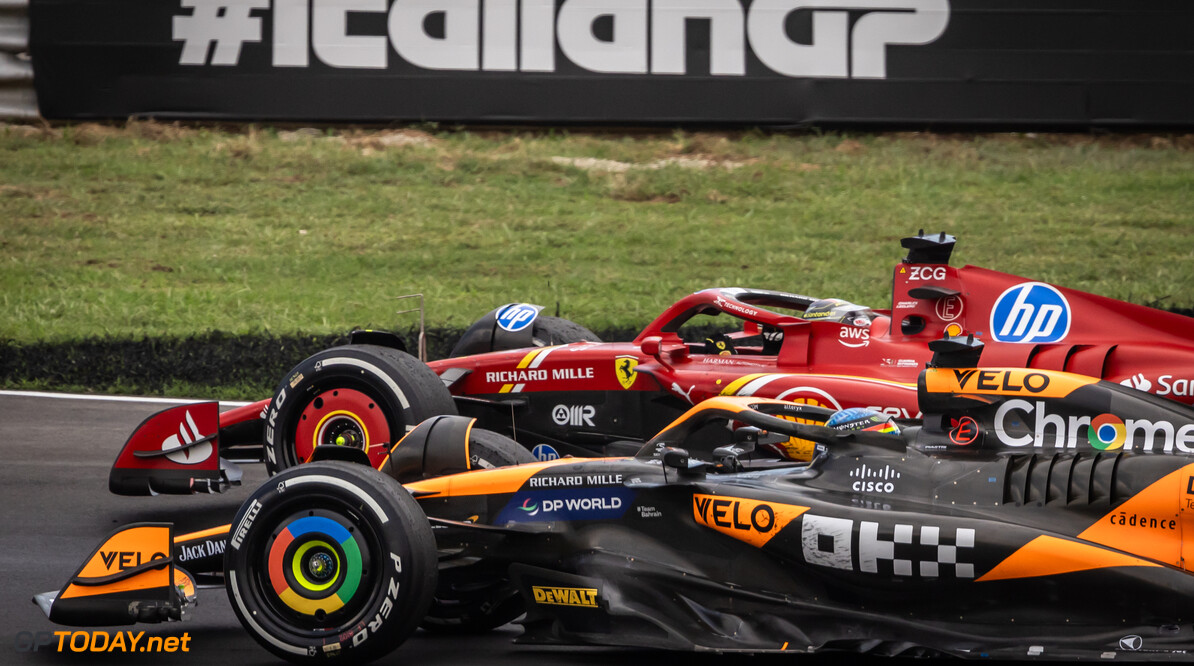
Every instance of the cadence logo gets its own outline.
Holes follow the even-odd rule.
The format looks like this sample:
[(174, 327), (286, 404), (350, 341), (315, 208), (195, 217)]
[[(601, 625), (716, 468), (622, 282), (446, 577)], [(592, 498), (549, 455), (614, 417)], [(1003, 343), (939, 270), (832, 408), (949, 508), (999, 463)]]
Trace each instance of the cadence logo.
[(1068, 333), (1071, 323), (1071, 311), (1067, 301), (1060, 291), (1050, 285), (1036, 282), (1021, 284), (1006, 290), (997, 299), (990, 316), (990, 331), (993, 339), (1000, 342), (1017, 343), (1050, 343), (1062, 341)]
[[(742, 0), (414, 0), (260, 0), (181, 0), (181, 7), (191, 13), (173, 16), (172, 40), (183, 43), (179, 63), (192, 66), (236, 66), (244, 44), (263, 42), (262, 11), (272, 12), (272, 67), (309, 67), (312, 53), (318, 62), (334, 68), (387, 69), (392, 53), (414, 66), (427, 70), (555, 72), (557, 52), (579, 68), (596, 73), (686, 75), (688, 22), (701, 21), (709, 27), (709, 74), (716, 76), (744, 76), (751, 56), (776, 73), (791, 77), (886, 79), (887, 45), (925, 45), (941, 37), (950, 21), (949, 0), (754, 0), (744, 7)], [(355, 28), (366, 14), (384, 15), (385, 34)]]

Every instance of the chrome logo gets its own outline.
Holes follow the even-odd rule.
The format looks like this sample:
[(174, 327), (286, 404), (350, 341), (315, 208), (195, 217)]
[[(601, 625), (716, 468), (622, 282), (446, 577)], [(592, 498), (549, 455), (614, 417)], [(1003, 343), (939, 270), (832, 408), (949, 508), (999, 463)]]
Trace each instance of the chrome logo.
[(355, 538), (343, 525), (329, 518), (318, 516), (307, 516), (291, 522), (275, 538), (267, 556), (269, 580), (280, 600), (289, 608), (305, 615), (321, 616), (339, 610), (353, 597), (360, 583), (363, 569), (361, 550)]
[(1092, 447), (1101, 450), (1110, 450), (1122, 448), (1126, 440), (1126, 428), (1122, 420), (1112, 414), (1103, 414), (1093, 418), (1087, 432), (1088, 440)]

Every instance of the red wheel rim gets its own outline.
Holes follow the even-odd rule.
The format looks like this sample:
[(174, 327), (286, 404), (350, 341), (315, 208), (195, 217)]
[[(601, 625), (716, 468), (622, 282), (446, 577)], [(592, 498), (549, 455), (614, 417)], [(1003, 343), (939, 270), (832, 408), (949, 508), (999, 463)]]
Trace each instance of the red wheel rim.
[(384, 458), (392, 441), (389, 425), (381, 407), (369, 396), (353, 389), (337, 388), (322, 392), (311, 399), (301, 412), (295, 432), (295, 453), (299, 464), (308, 461), (317, 445), (339, 445), (362, 449), (368, 454), (371, 464), (376, 468)]

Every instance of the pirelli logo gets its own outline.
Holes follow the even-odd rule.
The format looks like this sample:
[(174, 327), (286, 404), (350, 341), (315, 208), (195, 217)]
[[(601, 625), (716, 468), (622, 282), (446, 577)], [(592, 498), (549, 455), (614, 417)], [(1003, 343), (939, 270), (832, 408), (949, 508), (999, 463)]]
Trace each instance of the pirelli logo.
[(598, 590), (593, 588), (548, 587), (542, 586), (533, 586), (532, 589), (535, 602), (542, 605), (553, 605), (597, 608)]

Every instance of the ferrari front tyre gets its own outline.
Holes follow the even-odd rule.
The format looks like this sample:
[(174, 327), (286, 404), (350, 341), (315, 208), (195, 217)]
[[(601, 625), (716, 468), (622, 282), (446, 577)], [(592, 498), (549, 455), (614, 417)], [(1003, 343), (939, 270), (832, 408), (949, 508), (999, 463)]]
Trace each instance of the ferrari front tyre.
[(412, 496), (389, 477), (359, 464), (331, 460), (294, 467), (268, 480), (242, 505), (234, 520), (225, 553), (226, 586), (232, 608), (245, 629), (266, 649), (278, 656), (300, 664), (325, 659), (354, 664), (367, 662), (393, 651), (416, 629), (431, 602), (437, 579), (436, 547), (428, 521)]
[(348, 345), (324, 350), (306, 359), (289, 372), (278, 386), (266, 411), (264, 445), (267, 471), (271, 474), (308, 461), (317, 445), (349, 446), (364, 450), (375, 468), (382, 462), (389, 450), (408, 430), (429, 417), (457, 413), (452, 397), (437, 375), (428, 366), (405, 352), (374, 345)]

